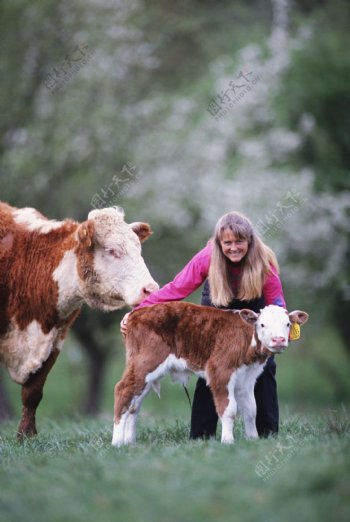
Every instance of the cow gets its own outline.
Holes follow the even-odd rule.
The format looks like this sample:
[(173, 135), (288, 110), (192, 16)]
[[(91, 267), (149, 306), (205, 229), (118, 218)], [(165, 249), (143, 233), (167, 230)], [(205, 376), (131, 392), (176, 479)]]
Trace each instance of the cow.
[(0, 201), (0, 361), (8, 370), (12, 379), (22, 386), (22, 416), (18, 430), (18, 439), (36, 434), (36, 410), (42, 398), (43, 387), (47, 376), (60, 352), (65, 335), (85, 302), (93, 308), (108, 312), (119, 309), (126, 305), (136, 306), (150, 293), (159, 288), (147, 269), (141, 254), (141, 243), (151, 235), (152, 231), (147, 223), (139, 222), (128, 224), (124, 221), (124, 211), (116, 207), (91, 210), (86, 221), (81, 223), (68, 219), (62, 221), (50, 220), (33, 208), (16, 208)]
[(135, 443), (137, 416), (144, 398), (152, 388), (160, 395), (160, 379), (169, 372), (173, 380), (185, 384), (192, 373), (205, 379), (212, 392), (216, 410), (222, 425), (221, 443), (233, 443), (233, 423), (238, 409), (244, 420), (246, 438), (251, 439), (259, 438), (255, 424), (256, 414), (256, 406), (254, 394), (254, 386), (257, 378), (263, 370), (269, 356), (283, 352), (287, 348), (291, 323), (303, 324), (308, 320), (308, 313), (299, 310), (289, 313), (284, 309), (275, 305), (266, 306), (259, 314), (247, 309), (238, 311), (226, 310), (184, 302), (169, 302), (141, 308), (132, 312), (128, 319), (128, 326), (125, 339), (126, 353), (126, 367), (122, 377), (115, 387), (114, 422), (112, 445), (119, 446)]

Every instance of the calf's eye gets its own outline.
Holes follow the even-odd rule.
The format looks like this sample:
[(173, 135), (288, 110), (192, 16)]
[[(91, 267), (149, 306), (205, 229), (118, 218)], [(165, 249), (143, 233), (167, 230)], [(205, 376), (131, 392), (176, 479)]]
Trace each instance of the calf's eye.
[(288, 322), (287, 325), (287, 327), (290, 327), (290, 322)]
[(263, 324), (259, 325), (263, 328), (266, 326)]

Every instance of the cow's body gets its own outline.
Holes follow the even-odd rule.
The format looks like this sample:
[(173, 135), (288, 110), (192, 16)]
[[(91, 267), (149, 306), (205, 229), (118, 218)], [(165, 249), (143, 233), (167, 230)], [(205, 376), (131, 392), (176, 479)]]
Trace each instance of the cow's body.
[(77, 315), (83, 303), (106, 311), (118, 309), (125, 305), (139, 302), (151, 291), (157, 288), (141, 257), (139, 238), (146, 239), (151, 232), (148, 224), (127, 225), (123, 219), (123, 213), (113, 208), (90, 212), (88, 220), (81, 224), (70, 220), (60, 221), (48, 220), (33, 208), (17, 209), (0, 202), (0, 362), (6, 366), (11, 376), (17, 383), (22, 384), (23, 416), (18, 433), (28, 435), (36, 434), (35, 421), (35, 410), (41, 398), (43, 384), (59, 352), (67, 330)]
[[(255, 382), (270, 355), (284, 350), (288, 343), (290, 320), (301, 323), (307, 321), (307, 314), (303, 312), (294, 312), (288, 315), (285, 310), (275, 306), (266, 307), (264, 316), (267, 320), (267, 325), (254, 324), (259, 316), (253, 312), (246, 310), (235, 312), (180, 302), (155, 305), (135, 311), (129, 317), (126, 337), (127, 365), (121, 381), (116, 385), (115, 394), (114, 428), (112, 444), (116, 446), (135, 442), (137, 415), (143, 399), (152, 388), (159, 392), (159, 380), (169, 372), (175, 380), (185, 383), (189, 375), (193, 373), (205, 378), (212, 392), (217, 412), (222, 422), (222, 442), (233, 442), (232, 428), (237, 409), (243, 414), (247, 438), (253, 439), (258, 437), (255, 424), (256, 408), (254, 393)], [(273, 327), (267, 326), (274, 322)]]

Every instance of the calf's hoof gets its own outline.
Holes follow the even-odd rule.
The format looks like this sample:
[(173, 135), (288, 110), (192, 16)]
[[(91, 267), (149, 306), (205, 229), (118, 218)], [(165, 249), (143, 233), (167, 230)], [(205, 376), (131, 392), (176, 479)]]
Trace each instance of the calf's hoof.
[(112, 445), (113, 446), (118, 448), (123, 446), (127, 444), (126, 443), (124, 439), (124, 434), (123, 427), (119, 424), (115, 423), (113, 428)]
[(221, 441), (222, 444), (231, 445), (235, 444), (234, 443), (234, 438), (232, 437), (233, 438), (224, 437), (226, 438), (222, 438)]
[(113, 436), (111, 444), (115, 447), (118, 448), (124, 446), (125, 444), (124, 440), (121, 439)]
[(259, 439), (259, 435), (254, 433), (250, 434), (246, 434), (245, 438), (247, 439), (245, 440), (257, 440)]

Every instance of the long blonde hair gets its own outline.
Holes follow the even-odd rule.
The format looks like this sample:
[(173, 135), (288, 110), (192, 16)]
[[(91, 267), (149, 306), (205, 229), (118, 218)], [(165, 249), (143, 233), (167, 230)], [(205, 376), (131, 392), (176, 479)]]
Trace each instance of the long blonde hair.
[[(251, 300), (261, 296), (265, 279), (268, 273), (271, 269), (271, 264), (279, 274), (279, 266), (275, 255), (271, 248), (262, 241), (254, 230), (253, 226), (249, 219), (241, 213), (233, 211), (226, 214), (219, 219), (215, 227), (214, 237), (211, 239), (212, 247), (212, 252), (208, 278), (209, 278), (210, 295), (213, 305), (218, 306), (228, 306), (231, 301), (235, 298), (242, 300)], [(230, 280), (230, 262), (223, 252), (221, 246), (220, 241), (225, 230), (231, 230), (236, 237), (248, 241), (248, 250), (242, 261), (242, 270), (239, 281), (237, 295), (234, 294)]]

